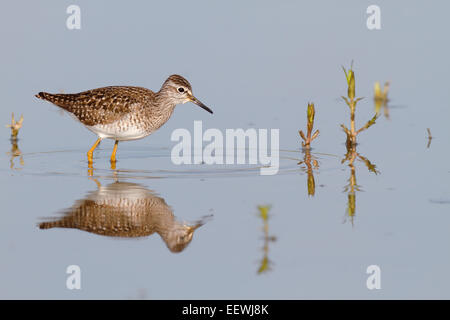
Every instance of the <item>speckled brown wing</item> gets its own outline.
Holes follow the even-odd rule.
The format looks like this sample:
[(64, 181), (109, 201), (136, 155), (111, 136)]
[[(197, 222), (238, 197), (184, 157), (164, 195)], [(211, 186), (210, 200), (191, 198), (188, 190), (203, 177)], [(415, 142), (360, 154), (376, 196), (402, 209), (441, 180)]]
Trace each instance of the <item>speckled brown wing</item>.
[(59, 220), (43, 222), (39, 224), (39, 229), (62, 228), (69, 228), (82, 230), (100, 235), (114, 237), (141, 237), (151, 235), (155, 230), (155, 226), (152, 224), (151, 213), (148, 214), (144, 209), (152, 209), (150, 203), (150, 207), (146, 206), (145, 200), (139, 205), (134, 206), (130, 204), (124, 208), (104, 203), (98, 203), (92, 200), (79, 200), (73, 208), (62, 211), (65, 216)]
[(88, 126), (93, 126), (99, 124), (106, 124), (114, 122), (120, 119), (128, 114), (136, 104), (143, 104), (148, 97), (152, 97), (154, 94), (151, 90), (139, 87), (121, 86), (110, 86), (86, 91), (74, 94), (52, 94), (44, 92), (37, 93), (36, 97), (50, 102), (75, 115), (79, 121)]

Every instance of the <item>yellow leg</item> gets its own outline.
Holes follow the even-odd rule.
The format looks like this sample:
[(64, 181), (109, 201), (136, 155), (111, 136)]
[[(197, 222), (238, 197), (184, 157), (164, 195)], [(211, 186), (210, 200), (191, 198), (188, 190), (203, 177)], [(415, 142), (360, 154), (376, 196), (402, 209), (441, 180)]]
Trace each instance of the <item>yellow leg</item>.
[(96, 178), (93, 178), (89, 177), (89, 179), (95, 182), (97, 186), (98, 190), (99, 189), (101, 188), (101, 184), (100, 183)]
[(115, 143), (111, 157), (110, 161), (112, 162), (110, 163), (115, 163), (116, 161), (116, 155), (118, 144), (119, 141), (117, 140), (116, 139)]
[(88, 162), (88, 176), (91, 177), (93, 176), (94, 169), (92, 165), (93, 164), (92, 162)]
[(92, 147), (87, 153), (88, 158), (88, 162), (91, 163), (93, 162), (93, 152), (101, 141), (101, 137), (100, 139), (99, 137)]

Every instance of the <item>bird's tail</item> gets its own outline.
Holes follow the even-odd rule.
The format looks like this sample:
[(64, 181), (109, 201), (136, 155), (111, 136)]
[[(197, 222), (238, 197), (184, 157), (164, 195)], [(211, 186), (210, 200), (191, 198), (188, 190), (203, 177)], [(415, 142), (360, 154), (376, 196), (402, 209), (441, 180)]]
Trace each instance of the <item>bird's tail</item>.
[(72, 112), (71, 108), (73, 105), (74, 99), (76, 98), (75, 95), (71, 94), (53, 94), (45, 92), (40, 92), (34, 96), (38, 98), (52, 103), (68, 111)]
[(51, 94), (46, 92), (40, 92), (34, 96), (40, 99), (50, 101), (52, 102), (54, 95)]
[(56, 227), (58, 227), (58, 225), (54, 222), (41, 222), (43, 223), (39, 223), (38, 225), (40, 229), (48, 229)]
[(62, 220), (58, 220), (41, 222), (37, 224), (40, 230), (41, 229), (62, 228), (69, 228), (71, 227), (67, 221), (63, 219)]

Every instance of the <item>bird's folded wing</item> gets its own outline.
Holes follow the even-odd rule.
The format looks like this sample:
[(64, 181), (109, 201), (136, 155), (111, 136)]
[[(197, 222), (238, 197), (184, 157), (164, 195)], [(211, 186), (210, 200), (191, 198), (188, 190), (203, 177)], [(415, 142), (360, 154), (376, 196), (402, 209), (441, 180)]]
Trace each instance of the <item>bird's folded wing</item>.
[(138, 87), (117, 87), (107, 87), (95, 89), (74, 94), (52, 94), (41, 92), (36, 97), (49, 101), (76, 116), (80, 122), (88, 126), (93, 126), (99, 124), (107, 124), (117, 121), (131, 112), (133, 105), (138, 104), (143, 102), (143, 98), (147, 94), (152, 93), (150, 90)]

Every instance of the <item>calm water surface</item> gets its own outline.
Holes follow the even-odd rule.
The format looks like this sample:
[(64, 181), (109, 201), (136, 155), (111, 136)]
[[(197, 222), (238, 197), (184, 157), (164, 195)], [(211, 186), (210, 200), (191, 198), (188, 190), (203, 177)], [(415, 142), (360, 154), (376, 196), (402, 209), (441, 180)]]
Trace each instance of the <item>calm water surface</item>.
[[(450, 6), (442, 3), (431, 6), (415, 1), (378, 1), (382, 11), (382, 30), (370, 32), (365, 25), (367, 1), (349, 1), (345, 6), (328, 0), (320, 4), (285, 2), (212, 3), (201, 1), (174, 11), (177, 4), (116, 3), (79, 1), (82, 12), (82, 30), (68, 31), (65, 26), (67, 2), (47, 4), (15, 1), (0, 15), (0, 35), (4, 44), (0, 57), (2, 66), (0, 119), (7, 125), (12, 112), (25, 118), (17, 144), (11, 143), (6, 127), (0, 137), (0, 196), (2, 200), (0, 231), (0, 298), (214, 299), (385, 298), (450, 298), (450, 190), (449, 145), (450, 93), (448, 83), (450, 47), (446, 39), (450, 24), (446, 16)], [(94, 135), (53, 106), (33, 98), (38, 91), (73, 92), (109, 85), (138, 85), (157, 90), (170, 73), (181, 73), (192, 83), (195, 95), (215, 111), (212, 116), (190, 103), (178, 107), (167, 124), (147, 139), (119, 144), (117, 169), (110, 169), (109, 158), (114, 142), (105, 140), (96, 152), (94, 166), (89, 169), (85, 154), (95, 140)], [(203, 128), (280, 128), (280, 169), (277, 175), (261, 176), (256, 165), (174, 165), (170, 159), (172, 130), (179, 128), (193, 129), (193, 120), (203, 120)], [(347, 92), (341, 65), (348, 66), (353, 58), (356, 75), (356, 94), (366, 98), (358, 104), (356, 120), (359, 127), (374, 115), (373, 83), (391, 81), (388, 117), (382, 113), (376, 124), (360, 135), (358, 148), (347, 153), (340, 124), (349, 122), (348, 108), (339, 97)], [(302, 152), (298, 130), (306, 128), (306, 102), (316, 102), (316, 128), (321, 129), (310, 153)], [(82, 290), (66, 289), (66, 267), (78, 264), (82, 273)], [(366, 267), (376, 264), (381, 268), (381, 290), (366, 289)], [(428, 147), (427, 127), (434, 137)]]

